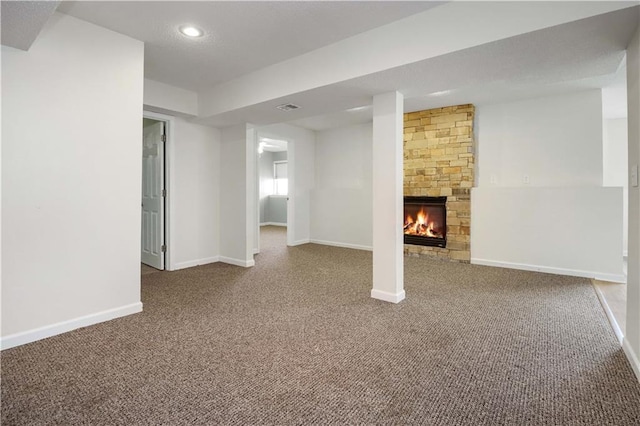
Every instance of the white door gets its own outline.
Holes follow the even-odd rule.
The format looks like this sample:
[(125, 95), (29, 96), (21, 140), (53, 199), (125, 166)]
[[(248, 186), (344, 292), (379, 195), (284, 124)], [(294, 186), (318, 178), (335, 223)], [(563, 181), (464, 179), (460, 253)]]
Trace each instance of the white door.
[(159, 122), (143, 128), (142, 191), (142, 225), (141, 258), (143, 263), (158, 269), (164, 269), (164, 254), (163, 250), (164, 240), (164, 150), (163, 142), (164, 122)]

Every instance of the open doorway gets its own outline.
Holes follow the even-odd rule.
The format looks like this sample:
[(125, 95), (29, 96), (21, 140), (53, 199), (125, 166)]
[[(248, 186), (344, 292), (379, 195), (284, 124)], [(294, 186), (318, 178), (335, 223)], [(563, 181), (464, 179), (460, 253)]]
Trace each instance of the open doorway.
[(165, 220), (166, 197), (165, 174), (165, 144), (167, 137), (167, 122), (149, 116), (145, 114), (143, 118), (142, 165), (141, 210), (141, 274), (146, 274), (165, 269), (166, 257)]
[(288, 145), (286, 141), (263, 137), (259, 137), (258, 146), (259, 210), (259, 219), (261, 240), (269, 236), (267, 244), (277, 244), (286, 245), (286, 240), (288, 221), (289, 180)]

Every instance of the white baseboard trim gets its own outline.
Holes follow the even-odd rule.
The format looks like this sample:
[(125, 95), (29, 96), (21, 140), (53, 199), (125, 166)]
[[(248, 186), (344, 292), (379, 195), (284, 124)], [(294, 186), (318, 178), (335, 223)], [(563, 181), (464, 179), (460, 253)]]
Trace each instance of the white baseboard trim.
[(549, 273), (553, 274), (573, 276), (589, 278), (594, 278), (600, 280), (619, 283), (626, 283), (626, 277), (622, 274), (616, 274), (602, 273), (591, 271), (576, 270), (563, 268), (559, 268), (536, 265), (506, 262), (474, 258), (471, 258), (470, 263), (472, 264), (506, 268), (530, 271)]
[(288, 246), (296, 246), (310, 243), (310, 240), (308, 239), (304, 239), (302, 240), (294, 241), (293, 243)]
[[(612, 274), (593, 272), (594, 276), (594, 278), (603, 281), (605, 281), (617, 283), (626, 283), (627, 279), (625, 275), (623, 274)], [(578, 275), (588, 277), (589, 272), (585, 272), (585, 275)]]
[(355, 244), (337, 242), (321, 240), (314, 239), (310, 239), (310, 243), (325, 245), (338, 247), (369, 251), (373, 251), (371, 246), (367, 246)]
[(628, 342), (628, 339), (624, 339), (622, 346), (623, 349), (639, 382), (640, 382), (640, 362), (637, 356), (632, 348)]
[(264, 223), (260, 223), (260, 226), (276, 226), (287, 227), (287, 223), (270, 222), (266, 222)]
[(3, 350), (26, 344), (71, 331), (80, 328), (100, 323), (121, 317), (141, 312), (143, 308), (142, 302), (137, 302), (132, 304), (99, 312), (38, 328), (2, 337), (0, 341), (0, 348)]
[(253, 259), (249, 260), (245, 260), (237, 259), (221, 256), (220, 255), (219, 260), (220, 262), (243, 267), (252, 267), (255, 265), (255, 261)]
[(398, 293), (391, 293), (380, 290), (372, 289), (371, 292), (371, 297), (375, 299), (393, 303), (398, 303), (405, 299), (406, 295), (404, 290)]
[(622, 345), (624, 339), (624, 335), (609, 306), (604, 295), (598, 286), (592, 283), (597, 296), (603, 308), (616, 337), (621, 345)]
[(173, 265), (173, 271), (197, 266), (218, 262), (220, 258), (217, 255), (212, 257), (206, 258), (193, 260), (191, 261), (179, 262)]

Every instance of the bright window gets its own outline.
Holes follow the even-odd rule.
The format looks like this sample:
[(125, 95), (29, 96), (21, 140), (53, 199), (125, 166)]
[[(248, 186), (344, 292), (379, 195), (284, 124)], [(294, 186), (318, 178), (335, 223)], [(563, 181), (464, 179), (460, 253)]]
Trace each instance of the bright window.
[(287, 161), (274, 161), (274, 195), (288, 195), (288, 184), (287, 165)]

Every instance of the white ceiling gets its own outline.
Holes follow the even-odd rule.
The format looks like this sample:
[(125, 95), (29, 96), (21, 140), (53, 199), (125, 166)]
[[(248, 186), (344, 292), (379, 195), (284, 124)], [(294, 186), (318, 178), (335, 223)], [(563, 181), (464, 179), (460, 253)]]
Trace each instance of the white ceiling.
[[(351, 109), (371, 105), (374, 94), (397, 90), (405, 96), (405, 112), (466, 103), (478, 105), (565, 93), (573, 91), (607, 87), (616, 84), (616, 74), (624, 57), (626, 47), (638, 24), (639, 11), (637, 6), (509, 38), (331, 85), (295, 94), (210, 117), (202, 118), (200, 122), (221, 127), (245, 121), (258, 125), (286, 122), (313, 130), (320, 130), (372, 121), (372, 109), (355, 111)], [(625, 100), (620, 90), (611, 92), (607, 108), (625, 109)], [(283, 103), (295, 103), (303, 108), (284, 113), (274, 107)]]
[[(622, 62), (625, 48), (638, 23), (639, 11), (637, 6), (495, 42), (280, 98), (197, 120), (205, 125), (224, 126), (245, 122), (262, 125), (286, 121), (315, 131), (370, 121), (372, 95), (398, 89), (405, 97), (405, 112), (463, 103), (484, 104), (593, 88), (606, 88), (603, 94), (605, 116), (618, 116), (624, 113), (624, 87)], [(342, 2), (310, 1), (287, 2), (203, 1), (198, 2), (154, 1), (83, 1), (60, 3), (59, 11), (127, 35), (145, 42), (145, 77), (182, 88), (199, 91), (369, 30), (440, 5), (445, 2), (346, 1)], [(20, 5), (10, 18), (14, 33), (23, 35), (24, 42), (38, 33), (43, 23), (44, 12), (57, 2), (17, 2), (41, 4), (38, 21), (28, 5)], [(193, 40), (179, 34), (176, 28), (185, 23), (195, 24), (206, 31), (206, 37)], [(274, 107), (283, 103), (301, 104), (301, 109), (285, 113)], [(3, 45), (5, 41), (5, 0), (2, 4)], [(20, 30), (19, 22), (30, 23), (31, 30)]]
[[(478, 105), (551, 95), (596, 88), (605, 88), (605, 116), (619, 116), (626, 112), (626, 82), (621, 66), (628, 42), (638, 24), (638, 6), (503, 40), (364, 77), (319, 90), (308, 96), (301, 95), (293, 98), (295, 103), (319, 110), (316, 116), (293, 119), (291, 123), (315, 130), (360, 123), (372, 119), (371, 110), (354, 113), (345, 110), (358, 106), (369, 105), (372, 95), (398, 89), (405, 97), (404, 107), (407, 112), (458, 104), (470, 103)], [(346, 101), (342, 106), (343, 114), (322, 110), (327, 103), (338, 104), (342, 98)]]
[(2, 45), (8, 46), (23, 50), (28, 50), (37, 37), (44, 25), (55, 11), (60, 1), (50, 1), (2, 1), (0, 5), (1, 25), (1, 33)]
[[(368, 30), (436, 6), (443, 2), (405, 1), (341, 1), (337, 2), (317, 1), (134, 1), (63, 1), (59, 7), (59, 11), (145, 42), (145, 78), (192, 90), (201, 90)], [(191, 24), (205, 30), (206, 36), (196, 39), (189, 39), (178, 33), (178, 27), (184, 24)]]

